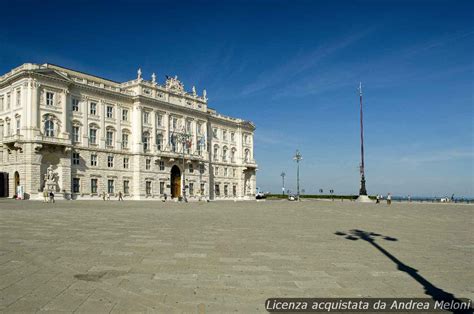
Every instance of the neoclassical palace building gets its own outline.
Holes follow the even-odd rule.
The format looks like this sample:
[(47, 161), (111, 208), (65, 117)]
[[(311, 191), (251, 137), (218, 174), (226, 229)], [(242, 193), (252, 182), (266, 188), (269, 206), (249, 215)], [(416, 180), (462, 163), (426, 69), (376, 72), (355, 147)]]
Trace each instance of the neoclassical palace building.
[(200, 97), (194, 88), (188, 93), (177, 77), (167, 77), (164, 86), (157, 82), (155, 73), (149, 81), (142, 78), (142, 71), (138, 70), (136, 79), (121, 83), (50, 64), (41, 65), (27, 63), (14, 69), (0, 77), (0, 196), (23, 196), (28, 199), (41, 199), (44, 191), (54, 191), (56, 198), (79, 199), (99, 199), (103, 193), (116, 197), (120, 193), (126, 198), (135, 200), (185, 197), (190, 200), (203, 198), (218, 199), (240, 199), (251, 198), (255, 195), (257, 166), (254, 159), (253, 138), (255, 127), (251, 122), (222, 115), (208, 107), (206, 91)]

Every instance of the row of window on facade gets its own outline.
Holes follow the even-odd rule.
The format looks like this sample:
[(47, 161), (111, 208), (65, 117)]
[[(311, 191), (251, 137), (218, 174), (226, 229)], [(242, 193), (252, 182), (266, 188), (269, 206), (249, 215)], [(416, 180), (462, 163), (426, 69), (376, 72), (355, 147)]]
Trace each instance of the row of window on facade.
[(12, 133), (11, 124), (9, 117), (5, 119), (5, 123), (3, 120), (0, 120), (0, 141), (3, 140), (4, 135), (5, 136), (10, 136), (14, 134), (19, 135), (20, 135), (21, 125), (21, 116), (17, 115), (15, 118), (15, 124), (16, 128), (14, 133)]
[[(81, 165), (81, 160), (80, 153), (76, 152), (72, 152), (72, 165)], [(99, 167), (98, 158), (98, 154), (90, 154), (90, 167)], [(114, 168), (115, 162), (115, 156), (111, 155), (107, 155), (107, 168)], [(123, 169), (130, 169), (130, 161), (129, 157), (123, 157)], [(152, 166), (152, 158), (145, 158), (145, 170), (151, 170)], [(165, 171), (165, 165), (164, 161), (160, 160), (158, 162), (158, 167), (160, 171)], [(192, 163), (188, 163), (188, 169), (189, 173), (194, 173), (194, 166)], [(205, 170), (204, 164), (199, 164), (199, 173), (203, 174)]]
[[(170, 128), (175, 130), (179, 129), (182, 124), (181, 120), (176, 117), (170, 117)], [(105, 117), (109, 119), (115, 119), (114, 105), (106, 105)], [(156, 112), (155, 119), (155, 125), (160, 128), (165, 127), (164, 122), (164, 115)], [(151, 125), (151, 111), (144, 110), (142, 114), (142, 120), (143, 124)], [(90, 102), (89, 107), (89, 115), (97, 115), (98, 107), (96, 102)], [(72, 102), (72, 112), (80, 112), (79, 99), (73, 97)], [(193, 133), (192, 123), (192, 119), (185, 119), (186, 122), (185, 125), (186, 132)], [(204, 130), (204, 123), (199, 121), (196, 125), (196, 130), (197, 134), (203, 134)], [(122, 108), (122, 121), (129, 121), (129, 109)]]
[[(12, 98), (10, 92), (5, 95), (1, 95), (0, 98), (0, 112), (4, 111), (5, 110), (9, 110), (11, 107)], [(20, 107), (21, 105), (21, 89), (17, 89), (15, 93), (15, 103), (16, 107)]]
[[(213, 128), (212, 130), (212, 134), (214, 139), (220, 139), (223, 141), (227, 141), (229, 140), (228, 135), (229, 132), (226, 130), (222, 130), (217, 128)], [(243, 144), (251, 145), (251, 135), (244, 133), (243, 136)], [(235, 142), (236, 140), (235, 136), (235, 132), (230, 132), (230, 140), (231, 142)], [(223, 134), (222, 135), (220, 138), (219, 134)]]
[[(106, 191), (98, 191), (99, 179), (95, 178), (90, 178), (90, 194), (97, 195), (102, 192), (105, 192), (114, 195), (120, 191), (116, 191), (116, 180), (112, 179), (107, 179)], [(85, 193), (85, 191), (81, 191), (81, 178), (72, 178), (72, 193)], [(149, 180), (145, 180), (145, 194), (149, 196), (153, 195), (153, 191), (152, 186), (153, 182)], [(125, 196), (130, 195), (130, 180), (123, 180), (123, 193)], [(166, 182), (160, 180), (158, 193), (163, 196), (166, 192)], [(187, 191), (189, 196), (194, 196), (195, 192), (194, 182), (190, 182), (187, 186)], [(205, 183), (201, 183), (199, 187), (200, 188), (199, 193), (204, 196), (205, 188)], [(236, 196), (237, 194), (237, 188), (234, 184), (233, 191), (233, 195)], [(227, 191), (228, 189), (227, 185), (224, 185), (225, 194), (227, 197)], [(216, 191), (219, 191), (218, 185), (216, 185), (217, 189)]]

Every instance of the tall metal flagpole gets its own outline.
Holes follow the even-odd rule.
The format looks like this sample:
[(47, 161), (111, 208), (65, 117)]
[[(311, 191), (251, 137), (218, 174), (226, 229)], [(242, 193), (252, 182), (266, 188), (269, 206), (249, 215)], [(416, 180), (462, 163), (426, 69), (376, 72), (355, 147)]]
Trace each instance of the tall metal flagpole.
[(360, 127), (361, 149), (361, 160), (360, 169), (361, 181), (359, 195), (367, 195), (367, 193), (365, 183), (365, 178), (364, 157), (364, 143), (363, 122), (363, 112), (362, 91), (362, 86), (361, 81), (359, 86), (360, 106)]

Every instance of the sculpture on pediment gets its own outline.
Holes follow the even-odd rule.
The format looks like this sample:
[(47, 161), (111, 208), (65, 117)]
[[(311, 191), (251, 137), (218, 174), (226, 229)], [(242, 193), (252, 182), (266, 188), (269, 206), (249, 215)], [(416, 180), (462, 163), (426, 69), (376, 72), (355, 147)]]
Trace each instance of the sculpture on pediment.
[(178, 76), (177, 75), (174, 77), (166, 76), (166, 89), (173, 90), (181, 92), (184, 91), (184, 87), (183, 83), (178, 80)]

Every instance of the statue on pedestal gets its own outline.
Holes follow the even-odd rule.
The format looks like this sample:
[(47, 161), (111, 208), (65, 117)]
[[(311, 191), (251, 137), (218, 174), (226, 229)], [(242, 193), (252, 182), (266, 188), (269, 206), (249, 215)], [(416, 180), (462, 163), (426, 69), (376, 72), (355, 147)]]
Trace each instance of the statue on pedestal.
[(50, 164), (45, 175), (44, 176), (45, 185), (44, 186), (46, 190), (51, 191), (56, 191), (57, 184), (56, 181), (57, 175), (53, 170), (52, 164), (51, 166)]

